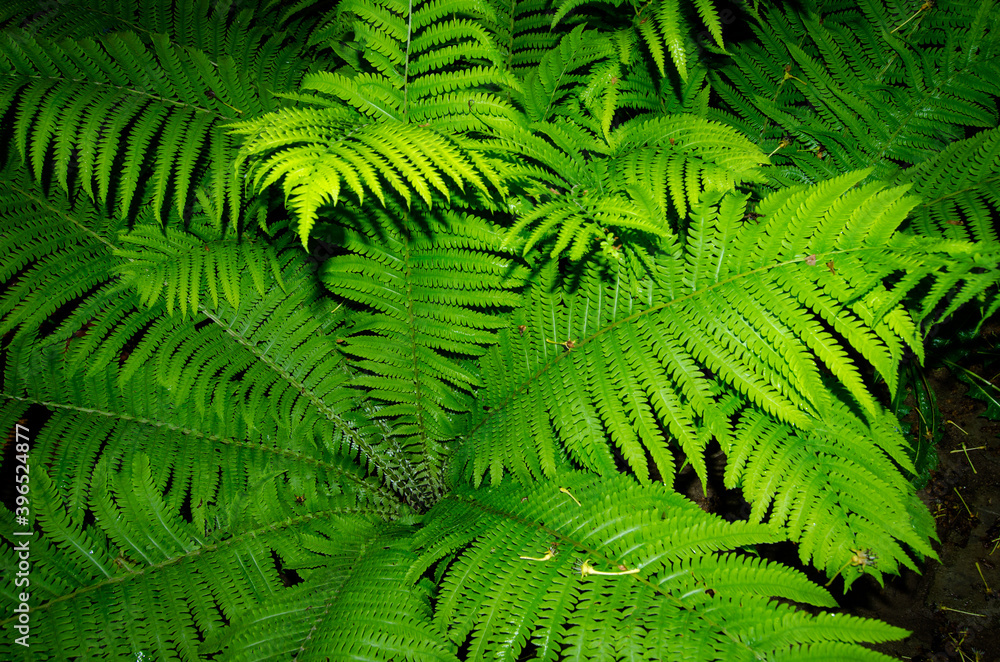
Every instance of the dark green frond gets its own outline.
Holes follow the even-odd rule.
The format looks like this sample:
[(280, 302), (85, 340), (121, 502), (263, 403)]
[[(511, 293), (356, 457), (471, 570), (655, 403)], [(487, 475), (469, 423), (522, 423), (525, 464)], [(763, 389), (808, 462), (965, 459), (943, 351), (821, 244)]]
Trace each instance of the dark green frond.
[[(637, 41), (645, 46), (650, 58), (662, 77), (666, 75), (666, 62), (668, 57), (681, 79), (687, 80), (689, 71), (688, 63), (691, 56), (690, 35), (692, 26), (686, 14), (687, 7), (682, 8), (680, 0), (658, 0), (644, 3), (631, 1), (609, 0), (600, 4), (607, 4), (619, 9), (628, 7), (626, 14), (635, 14), (627, 31), (619, 32), (619, 39), (630, 43), (630, 49)], [(693, 0), (694, 10), (718, 46), (722, 46), (721, 22), (713, 0)], [(555, 3), (556, 13), (552, 21), (553, 27), (582, 5), (599, 4), (591, 0), (560, 0)], [(621, 24), (626, 22), (620, 18)]]
[(781, 183), (817, 181), (847, 170), (872, 167), (875, 177), (888, 178), (900, 167), (925, 161), (965, 135), (966, 127), (996, 127), (1000, 75), (996, 55), (1000, 45), (996, 3), (938, 2), (919, 9), (915, 16), (910, 6), (883, 4), (882, 0), (869, 0), (846, 11), (826, 10), (819, 3), (809, 2), (809, 12), (778, 6), (764, 13), (762, 23), (753, 27), (757, 38), (731, 48), (733, 62), (719, 70), (712, 87), (723, 99), (722, 109), (709, 115), (730, 122), (768, 150), (775, 150), (774, 162), (783, 167), (773, 174)]
[(457, 661), (456, 648), (431, 619), (431, 609), (427, 587), (405, 581), (415, 556), (404, 548), (407, 540), (401, 540), (399, 531), (380, 531), (360, 518), (343, 518), (336, 522), (336, 537), (311, 538), (310, 546), (329, 551), (328, 564), (318, 568), (305, 567), (288, 558), (286, 567), (307, 575), (308, 579), (241, 617), (230, 630), (220, 631), (202, 647), (204, 653), (223, 652), (224, 659), (233, 661), (284, 660), (291, 654), (298, 660), (321, 660), (336, 659)]
[(966, 241), (998, 241), (997, 217), (1000, 211), (1000, 130), (995, 128), (979, 133), (971, 138), (953, 143), (936, 155), (905, 171), (899, 179), (900, 183), (912, 183), (914, 193), (922, 197), (924, 201), (913, 211), (910, 222), (915, 230), (924, 235)]
[(119, 269), (123, 282), (137, 289), (143, 305), (149, 306), (162, 300), (171, 314), (176, 303), (182, 315), (198, 313), (200, 298), (207, 289), (214, 309), (219, 307), (220, 293), (233, 309), (240, 309), (241, 271), (248, 269), (259, 295), (265, 293), (265, 281), (273, 276), (282, 289), (280, 268), (275, 252), (250, 241), (239, 242), (225, 237), (207, 239), (169, 227), (164, 229), (149, 225), (141, 225), (118, 238), (123, 248), (114, 250), (121, 263)]
[(236, 146), (222, 128), (225, 123), (272, 108), (274, 104), (265, 91), (252, 83), (248, 72), (228, 56), (215, 63), (201, 51), (174, 45), (163, 35), (150, 35), (148, 43), (131, 31), (41, 46), (31, 35), (16, 39), (9, 33), (0, 42), (0, 79), (5, 81), (0, 102), (0, 113), (15, 116), (15, 145), (38, 181), (51, 177), (65, 190), (79, 184), (92, 199), (115, 209), (122, 218), (131, 216), (148, 199), (158, 220), (169, 206), (185, 218), (198, 185), (203, 183), (219, 197), (213, 206), (218, 224), (228, 201), (228, 218), (235, 219), (241, 210), (241, 188), (231, 172)]

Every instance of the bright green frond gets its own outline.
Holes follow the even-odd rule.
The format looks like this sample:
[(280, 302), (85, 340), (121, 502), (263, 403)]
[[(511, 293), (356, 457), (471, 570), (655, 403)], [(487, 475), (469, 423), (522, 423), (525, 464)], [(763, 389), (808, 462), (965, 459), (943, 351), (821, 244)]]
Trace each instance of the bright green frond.
[(289, 110), (236, 126), (236, 132), (245, 136), (244, 157), (254, 157), (255, 185), (259, 190), (279, 180), (298, 218), (300, 239), (305, 246), (318, 217), (318, 209), (325, 204), (337, 204), (345, 187), (362, 203), (367, 189), (385, 204), (387, 197), (385, 182), (410, 206), (413, 202), (411, 189), (428, 205), (435, 193), (448, 198), (452, 186), (462, 190), (467, 182), (485, 193), (488, 185), (477, 168), (454, 141), (430, 128), (396, 121), (368, 124), (346, 122), (340, 109)]
[[(831, 578), (842, 572), (846, 587), (863, 574), (873, 574), (881, 583), (883, 572), (898, 574), (901, 565), (916, 568), (909, 555), (937, 557), (927, 541), (935, 536), (933, 517), (915, 497), (912, 486), (899, 471), (896, 462), (912, 474), (913, 467), (906, 454), (908, 447), (891, 415), (880, 414), (879, 424), (871, 426), (855, 416), (847, 404), (833, 398), (821, 421), (806, 434), (753, 411), (741, 415), (728, 449), (727, 486), (740, 486), (753, 506), (751, 521), (764, 521), (785, 528), (790, 539), (798, 541), (801, 560), (819, 567)], [(874, 562), (844, 566), (858, 550), (870, 550)]]
[(830, 596), (792, 570), (730, 552), (735, 547), (771, 540), (775, 532), (767, 527), (738, 522), (730, 524), (704, 512), (663, 486), (641, 486), (622, 476), (600, 478), (577, 472), (561, 472), (559, 479), (526, 487), (509, 481), (489, 489), (459, 491), (432, 508), (415, 540), (420, 559), (410, 572), (413, 578), (432, 568), (444, 575), (433, 618), (457, 645), (468, 648), (470, 658), (516, 660), (530, 644), (542, 659), (611, 659), (628, 656), (644, 659), (737, 659), (764, 658), (834, 642), (902, 637), (906, 632), (873, 622), (838, 618), (837, 627), (829, 627), (830, 615), (811, 616), (768, 600), (771, 595), (791, 597), (816, 605), (832, 605)]

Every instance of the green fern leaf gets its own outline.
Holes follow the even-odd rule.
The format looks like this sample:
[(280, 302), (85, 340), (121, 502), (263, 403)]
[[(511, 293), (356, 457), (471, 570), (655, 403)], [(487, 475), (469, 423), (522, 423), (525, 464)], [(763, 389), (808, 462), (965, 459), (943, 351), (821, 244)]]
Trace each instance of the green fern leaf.
[(164, 230), (148, 225), (140, 225), (130, 232), (122, 234), (119, 239), (127, 248), (117, 249), (114, 254), (123, 261), (119, 270), (124, 282), (136, 288), (143, 303), (148, 306), (160, 301), (165, 282), (167, 287), (165, 303), (168, 313), (172, 313), (175, 303), (183, 315), (197, 313), (202, 292), (208, 288), (213, 307), (219, 307), (218, 289), (221, 289), (225, 298), (233, 308), (240, 309), (240, 270), (246, 266), (250, 272), (254, 286), (262, 296), (266, 291), (265, 268), (274, 275), (279, 286), (284, 288), (276, 254), (260, 245), (221, 238), (203, 241), (198, 236), (168, 227)]
[(577, 472), (562, 472), (558, 482), (546, 481), (529, 487), (509, 482), (482, 491), (461, 490), (443, 500), (427, 514), (425, 527), (414, 536), (419, 559), (409, 572), (415, 578), (439, 564), (445, 574), (433, 618), (458, 646), (468, 647), (470, 657), (516, 660), (530, 642), (546, 660), (565, 654), (587, 660), (633, 655), (660, 659), (769, 656), (815, 647), (821, 652), (823, 643), (900, 637), (903, 631), (873, 622), (823, 615), (815, 617), (766, 600), (747, 588), (773, 585), (779, 595), (800, 598), (817, 605), (832, 605), (830, 596), (790, 570), (725, 552), (744, 543), (767, 541), (774, 533), (766, 527), (720, 521), (660, 485), (641, 487), (623, 477), (598, 478)]

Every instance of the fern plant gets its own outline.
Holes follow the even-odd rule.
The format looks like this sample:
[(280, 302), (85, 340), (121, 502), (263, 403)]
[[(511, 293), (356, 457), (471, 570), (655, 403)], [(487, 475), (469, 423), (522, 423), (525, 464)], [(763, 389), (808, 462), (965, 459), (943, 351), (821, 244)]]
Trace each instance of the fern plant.
[[(5, 4), (0, 52), (2, 317), (4, 468), (27, 464), (22, 492), (5, 495), (0, 553), (6, 581), (3, 659), (434, 659), (884, 660), (862, 644), (906, 636), (893, 625), (821, 611), (837, 601), (804, 572), (758, 556), (756, 545), (792, 540), (804, 565), (844, 586), (934, 558), (934, 520), (915, 495), (913, 451), (870, 385), (877, 376), (894, 392), (905, 354), (923, 357), (923, 329), (976, 301), (993, 313), (1000, 252), (995, 229), (996, 136), (993, 15), (943, 3), (905, 23), (895, 6), (874, 2), (755, 13), (764, 51), (746, 43), (703, 54), (683, 37), (700, 20), (723, 45), (713, 4), (654, 3), (630, 17), (579, 2), (344, 2), (120, 3), (112, 8), (82, 0), (51, 7), (23, 1)], [(742, 491), (751, 509), (745, 521), (705, 512), (673, 488), (685, 466), (706, 483), (715, 448), (725, 456), (723, 482)], [(773, 148), (776, 132), (793, 130), (797, 141), (823, 141), (829, 157)], [(946, 37), (954, 24), (967, 25), (976, 47)]]

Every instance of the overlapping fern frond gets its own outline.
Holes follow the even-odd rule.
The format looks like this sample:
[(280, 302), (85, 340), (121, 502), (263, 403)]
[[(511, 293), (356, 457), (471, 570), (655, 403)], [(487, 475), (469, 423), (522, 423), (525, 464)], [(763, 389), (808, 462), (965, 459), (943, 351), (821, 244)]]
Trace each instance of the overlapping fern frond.
[(392, 208), (392, 213), (347, 208), (340, 218), (347, 228), (328, 228), (324, 234), (339, 251), (322, 265), (321, 279), (330, 291), (355, 307), (350, 326), (337, 341), (341, 352), (350, 359), (354, 376), (350, 384), (374, 404), (370, 416), (388, 424), (396, 441), (427, 465), (421, 472), (439, 479), (444, 455), (440, 444), (454, 439), (459, 414), (469, 411), (474, 393), (483, 384), (473, 361), (495, 342), (498, 329), (509, 325), (503, 315), (520, 303), (517, 291), (523, 284), (527, 273), (499, 250), (500, 236), (486, 221), (473, 215), (417, 209), (408, 224), (398, 223), (408, 215), (402, 208)]
[[(212, 453), (172, 463), (179, 468), (198, 467), (193, 479), (185, 470), (165, 486), (170, 473), (155, 466), (166, 447), (176, 447), (168, 435), (160, 435), (158, 449), (147, 447), (123, 458), (107, 452), (95, 466), (92, 492), (79, 495), (60, 494), (59, 485), (65, 479), (49, 476), (40, 463), (33, 473), (32, 495), (39, 517), (34, 520), (35, 535), (31, 538), (33, 612), (32, 629), (40, 641), (31, 651), (35, 659), (100, 656), (109, 659), (141, 654), (154, 657), (200, 659), (203, 638), (217, 636), (228, 620), (271, 603), (280, 592), (288, 572), (283, 565), (286, 560), (307, 575), (309, 565), (325, 564), (326, 550), (301, 546), (303, 539), (322, 540), (333, 546), (347, 538), (341, 520), (363, 519), (357, 512), (370, 511), (347, 484), (338, 495), (319, 479), (311, 484), (319, 489), (322, 518), (295, 505), (294, 490), (309, 490), (303, 483), (293, 488), (275, 477), (274, 465), (245, 448), (229, 457), (225, 473), (203, 461)], [(94, 425), (102, 416), (79, 412), (67, 415), (45, 435), (34, 439), (37, 449), (53, 448), (55, 433), (83, 442), (86, 433), (105, 433), (116, 444), (146, 438), (140, 431), (148, 423), (120, 421)], [(240, 518), (223, 523), (211, 513), (205, 521), (187, 521), (177, 513), (186, 504), (206, 510), (242, 497), (246, 498)], [(245, 467), (243, 496), (234, 490), (234, 466)], [(16, 553), (3, 546), (3, 566), (16, 565)], [(4, 510), (4, 530), (13, 529), (13, 518)], [(97, 520), (88, 524), (83, 516), (92, 511)], [(218, 472), (227, 475), (221, 486), (217, 479)], [(9, 641), (3, 645), (13, 655)], [(286, 471), (295, 464), (286, 460)]]
[[(0, 9), (0, 110), (12, 164), (0, 170), (0, 428), (31, 461), (29, 499), (0, 507), (0, 568), (12, 574), (20, 560), (10, 547), (31, 532), (31, 658), (326, 659), (887, 659), (858, 645), (904, 635), (887, 624), (795, 609), (836, 606), (831, 595), (798, 572), (754, 556), (752, 546), (791, 539), (805, 562), (849, 585), (865, 572), (881, 578), (933, 555), (934, 523), (908, 479), (914, 468), (905, 439), (867, 385), (874, 374), (895, 391), (903, 355), (923, 356), (921, 325), (936, 322), (989, 293), (1000, 278), (996, 215), (996, 12), (957, 3), (928, 4), (912, 16), (877, 1), (768, 11), (758, 30), (765, 47), (739, 44), (734, 62), (710, 75), (687, 36), (700, 19), (718, 48), (721, 22), (711, 0), (652, 2), (629, 15), (573, 0), (556, 4), (494, 0), (234, 2), (74, 0), (52, 11), (15, 0)], [(704, 512), (671, 488), (683, 462), (707, 482), (706, 450), (716, 442), (726, 457), (724, 485), (742, 490), (751, 506), (749, 521), (729, 522)], [(22, 601), (9, 581), (0, 588), (4, 601)], [(285, 206), (266, 192), (271, 184), (284, 187)], [(14, 658), (14, 643), (3, 640), (0, 658)], [(709, 80), (725, 102), (715, 111)]]
[[(909, 221), (915, 231), (925, 236), (950, 238), (961, 241), (984, 241), (996, 243), (1000, 234), (998, 220), (1000, 213), (1000, 129), (994, 128), (967, 139), (953, 143), (939, 154), (902, 172), (898, 181), (912, 184), (914, 192), (922, 196), (924, 201), (916, 207)], [(982, 320), (986, 319), (1000, 309), (1000, 298), (994, 292), (992, 297), (987, 297), (982, 308)], [(967, 293), (949, 297), (949, 305), (945, 312), (949, 315), (977, 294)]]
[(248, 155), (259, 157), (255, 165), (255, 188), (262, 189), (280, 180), (297, 218), (299, 238), (305, 246), (318, 217), (318, 209), (325, 204), (336, 204), (347, 190), (356, 195), (360, 205), (368, 191), (386, 205), (388, 195), (398, 195), (409, 206), (414, 201), (412, 191), (427, 205), (431, 205), (435, 194), (448, 199), (453, 187), (462, 190), (467, 184), (486, 193), (490, 184), (498, 182), (488, 165), (486, 173), (479, 167), (487, 164), (464, 152), (456, 140), (426, 127), (397, 121), (361, 123), (346, 116), (344, 108), (332, 107), (323, 109), (289, 109), (239, 126), (237, 132), (247, 136), (244, 149)]
[(732, 48), (732, 63), (723, 67), (714, 78), (713, 88), (724, 101), (722, 110), (709, 115), (728, 122), (769, 150), (777, 150), (774, 161), (784, 167), (773, 174), (783, 183), (820, 180), (847, 170), (872, 167), (874, 177), (887, 178), (900, 167), (919, 163), (945, 149), (952, 142), (966, 137), (966, 129), (996, 127), (1000, 72), (996, 57), (1000, 44), (996, 3), (939, 2), (922, 6), (915, 16), (910, 6), (866, 0), (855, 7), (833, 6), (827, 12), (823, 2), (809, 2), (807, 12), (790, 6), (768, 9), (754, 29), (757, 38)]
[[(918, 569), (906, 548), (915, 552), (918, 560), (937, 557), (929, 542), (936, 537), (934, 519), (916, 496), (909, 478), (917, 473), (909, 457), (909, 447), (893, 415), (883, 411), (866, 420), (858, 416), (844, 400), (832, 399), (828, 409), (809, 431), (781, 423), (751, 407), (740, 413), (729, 447), (724, 448), (728, 459), (725, 477), (727, 488), (739, 487), (752, 505), (751, 521), (765, 521), (784, 530), (789, 538), (797, 542), (801, 561), (822, 569), (831, 580), (838, 574), (843, 574), (845, 589), (864, 574), (872, 574), (881, 584), (884, 573), (898, 574), (901, 566)], [(854, 561), (859, 550), (865, 550), (872, 563)]]
[[(0, 7), (0, 28), (28, 33), (47, 42), (59, 42), (66, 39), (96, 38), (103, 34), (132, 31), (140, 35), (167, 34), (175, 45), (202, 50), (213, 60), (219, 57), (230, 56), (238, 60), (245, 56), (256, 65), (252, 68), (267, 82), (272, 65), (290, 72), (302, 65), (301, 58), (281, 58), (281, 62), (272, 58), (282, 50), (280, 44), (292, 39), (305, 43), (308, 30), (312, 28), (311, 21), (280, 20), (280, 4), (266, 0), (220, 0), (210, 3), (193, 0), (177, 0), (167, 7), (159, 0), (11, 0)], [(281, 32), (274, 32), (280, 22)]]
[[(913, 270), (918, 257), (894, 254), (888, 241), (915, 201), (899, 189), (882, 190), (880, 184), (852, 189), (867, 173), (861, 171), (823, 185), (775, 194), (757, 206), (764, 218), (758, 224), (745, 220), (746, 197), (729, 193), (697, 208), (684, 235), (672, 234), (659, 246), (646, 280), (628, 280), (624, 266), (615, 282), (602, 282), (596, 269), (588, 272), (575, 292), (555, 281), (543, 282), (526, 294), (531, 303), (525, 307), (524, 335), (508, 334), (500, 349), (491, 349), (483, 369), (513, 371), (510, 375), (490, 377), (486, 396), (492, 411), (473, 426), (472, 445), (519, 435), (541, 457), (552, 457), (541, 438), (527, 439), (529, 425), (503, 423), (504, 417), (519, 417), (519, 400), (548, 400), (558, 430), (561, 426), (557, 411), (568, 411), (562, 442), (570, 449), (593, 446), (590, 437), (604, 438), (602, 416), (634, 428), (642, 409), (631, 403), (650, 403), (704, 477), (699, 451), (712, 435), (727, 436), (725, 418), (709, 419), (696, 430), (693, 421), (716, 414), (717, 379), (780, 420), (806, 428), (825, 404), (826, 391), (817, 364), (825, 364), (867, 413), (878, 410), (846, 348), (858, 350), (893, 387), (896, 367), (905, 347), (921, 351), (913, 322), (877, 281), (899, 268), (910, 268), (915, 278), (930, 275)], [(496, 452), (477, 452), (472, 476), (478, 483)], [(616, 407), (598, 416), (599, 408), (621, 399), (605, 395), (635, 391), (626, 401), (626, 420)], [(648, 476), (643, 453), (622, 450), (640, 461), (629, 466), (639, 477)], [(837, 248), (849, 238), (865, 239), (846, 252)], [(501, 454), (505, 466), (521, 466), (524, 462)], [(573, 459), (604, 473), (583, 454)], [(657, 458), (656, 443), (641, 444)], [(594, 380), (610, 382), (595, 391)], [(501, 479), (494, 464), (490, 480)], [(662, 474), (670, 474), (670, 464), (659, 467)], [(551, 464), (541, 474), (551, 475)]]
[(266, 104), (248, 93), (247, 73), (230, 60), (214, 64), (201, 52), (175, 46), (163, 35), (153, 35), (149, 46), (131, 32), (42, 46), (32, 36), (7, 34), (0, 40), (0, 114), (15, 116), (14, 143), (38, 180), (49, 176), (67, 191), (72, 183), (82, 186), (92, 199), (115, 208), (121, 217), (130, 217), (148, 197), (158, 220), (169, 205), (184, 217), (197, 184), (204, 182), (213, 195), (218, 221), (225, 203), (232, 219), (240, 212), (242, 190), (229, 169), (237, 145), (221, 126), (245, 113), (259, 112)]
[[(860, 512), (825, 501), (814, 507), (811, 500), (840, 493), (817, 484), (801, 493), (799, 484), (760, 486), (771, 479), (751, 471), (741, 483), (762, 515), (777, 489), (785, 507), (814, 516), (809, 524), (831, 536), (824, 547), (803, 552), (829, 571), (855, 542), (850, 519), (862, 514), (876, 532), (869, 538), (897, 539), (923, 554), (931, 553), (926, 540), (933, 530), (892, 461), (908, 467), (898, 434), (884, 431), (883, 412), (870, 393), (850, 352), (861, 354), (894, 390), (899, 363), (906, 350), (923, 353), (916, 322), (900, 303), (920, 283), (929, 284), (923, 312), (935, 311), (944, 293), (959, 285), (964, 300), (997, 280), (997, 252), (976, 256), (981, 247), (970, 245), (964, 262), (936, 254), (946, 246), (893, 234), (917, 201), (900, 188), (887, 190), (880, 183), (856, 187), (869, 173), (861, 170), (814, 187), (787, 189), (758, 204), (759, 222), (747, 221), (744, 195), (717, 196), (694, 210), (686, 232), (663, 241), (645, 266), (635, 256), (629, 266), (638, 277), (630, 279), (623, 264), (614, 282), (602, 282), (598, 268), (586, 273), (573, 288), (557, 279), (543, 280), (527, 293), (520, 333), (508, 333), (481, 359), (487, 385), (459, 456), (463, 474), (477, 484), (488, 474), (495, 485), (508, 469), (523, 482), (554, 476), (561, 452), (588, 470), (608, 476), (620, 461), (642, 482), (674, 474), (673, 441), (704, 482), (708, 476), (703, 451), (714, 437), (726, 448), (753, 448), (752, 429), (731, 424), (736, 411), (746, 406), (785, 435), (796, 429), (814, 445), (834, 443), (835, 432), (825, 432), (841, 397), (824, 381), (826, 370), (836, 378), (862, 413), (848, 442), (851, 452), (824, 453), (832, 464), (843, 462), (845, 479), (859, 492), (868, 488), (858, 466), (880, 466), (880, 480), (889, 482), (885, 510)], [(777, 438), (754, 453), (788, 453), (793, 445)], [(815, 464), (805, 475), (824, 481), (826, 469)], [(799, 539), (806, 530), (790, 527), (790, 535)], [(804, 455), (782, 460), (805, 465)], [(896, 275), (903, 275), (892, 288), (883, 284)], [(881, 450), (870, 444), (878, 436)]]
[[(688, 80), (689, 62), (693, 54), (692, 25), (687, 14), (688, 7), (682, 7), (680, 0), (654, 0), (650, 2), (607, 0), (606, 4), (618, 8), (629, 7), (634, 15), (628, 29), (618, 31), (617, 37), (628, 51), (635, 51), (639, 43), (645, 46), (652, 62), (657, 68), (661, 77), (666, 75), (666, 62), (668, 57), (681, 79)], [(692, 4), (701, 22), (717, 45), (722, 47), (722, 25), (713, 0), (693, 0)], [(556, 11), (552, 21), (553, 27), (574, 10), (583, 5), (596, 4), (593, 0), (560, 0), (555, 3)]]
[(234, 309), (240, 309), (240, 271), (248, 270), (259, 295), (265, 294), (267, 275), (272, 276), (282, 288), (280, 268), (275, 252), (249, 240), (239, 241), (208, 229), (204, 237), (172, 227), (161, 228), (145, 223), (118, 237), (123, 247), (115, 250), (115, 255), (122, 260), (119, 270), (124, 282), (138, 290), (143, 304), (148, 306), (162, 298), (170, 314), (176, 304), (183, 316), (189, 311), (193, 314), (198, 311), (202, 291), (207, 288), (214, 308), (218, 308), (221, 294)]
[(459, 645), (468, 648), (470, 659), (516, 660), (530, 647), (539, 659), (783, 659), (806, 660), (825, 653), (840, 659), (883, 660), (887, 658), (853, 643), (898, 638), (904, 632), (885, 625), (844, 616), (812, 615), (769, 599), (772, 595), (815, 606), (832, 606), (831, 596), (796, 572), (731, 550), (776, 539), (773, 528), (745, 522), (728, 523), (707, 513), (662, 485), (642, 487), (624, 476), (598, 478), (590, 474), (562, 470), (558, 480), (523, 486), (511, 480), (488, 490), (458, 490), (427, 514), (425, 527), (415, 536), (421, 558), (410, 574), (417, 576), (431, 565), (443, 578), (433, 619)]
[[(321, 568), (312, 569), (307, 580), (243, 616), (231, 630), (219, 631), (202, 648), (207, 653), (221, 652), (226, 660), (253, 662), (272, 659), (286, 659), (291, 650), (299, 660), (322, 660), (331, 657), (392, 661), (411, 660), (458, 661), (457, 647), (445, 637), (446, 630), (432, 620), (429, 586), (408, 581), (407, 576), (416, 556), (409, 548), (408, 529), (400, 526), (376, 527), (360, 518), (344, 518), (337, 522), (337, 538), (312, 540), (330, 552), (329, 562)], [(292, 560), (289, 565), (303, 575), (307, 571)]]
[(488, 0), (494, 19), (483, 21), (489, 30), (498, 49), (505, 58), (506, 68), (517, 75), (533, 70), (562, 36), (559, 31), (551, 29), (552, 12), (549, 0)]
[(550, 255), (555, 258), (569, 248), (569, 258), (577, 261), (592, 251), (594, 239), (603, 239), (613, 244), (612, 231), (631, 230), (662, 237), (674, 232), (689, 209), (705, 191), (732, 191), (738, 183), (762, 180), (758, 167), (766, 158), (756, 147), (725, 126), (685, 114), (626, 122), (609, 134), (605, 143), (585, 128), (571, 124), (534, 122), (526, 126), (497, 126), (497, 138), (483, 142), (486, 147), (514, 161), (508, 168), (510, 178), (522, 192), (511, 204), (517, 219), (508, 233), (508, 244), (526, 252), (539, 243), (551, 244)]
[(967, 241), (998, 241), (997, 219), (1000, 206), (1000, 129), (994, 128), (962, 141), (954, 142), (937, 155), (905, 171), (898, 181), (912, 184), (914, 193), (924, 198), (911, 216), (910, 222), (915, 230), (926, 236), (938, 236)]
[(384, 205), (389, 190), (411, 205), (413, 191), (428, 205), (433, 193), (448, 199), (452, 191), (470, 185), (488, 197), (489, 188), (503, 188), (497, 172), (461, 139), (466, 131), (483, 127), (482, 116), (507, 116), (511, 110), (507, 101), (495, 93), (517, 85), (483, 23), (494, 18), (487, 4), (470, 2), (442, 4), (431, 2), (374, 4), (366, 0), (341, 3), (327, 22), (353, 34), (355, 55), (344, 54), (349, 64), (338, 71), (313, 73), (303, 79), (302, 93), (290, 96), (307, 104), (236, 125), (236, 133), (247, 136), (244, 155), (255, 159), (255, 187), (261, 189), (280, 180), (298, 217), (300, 237), (305, 245), (322, 203), (336, 204), (345, 188), (358, 197), (359, 205), (369, 191)]

